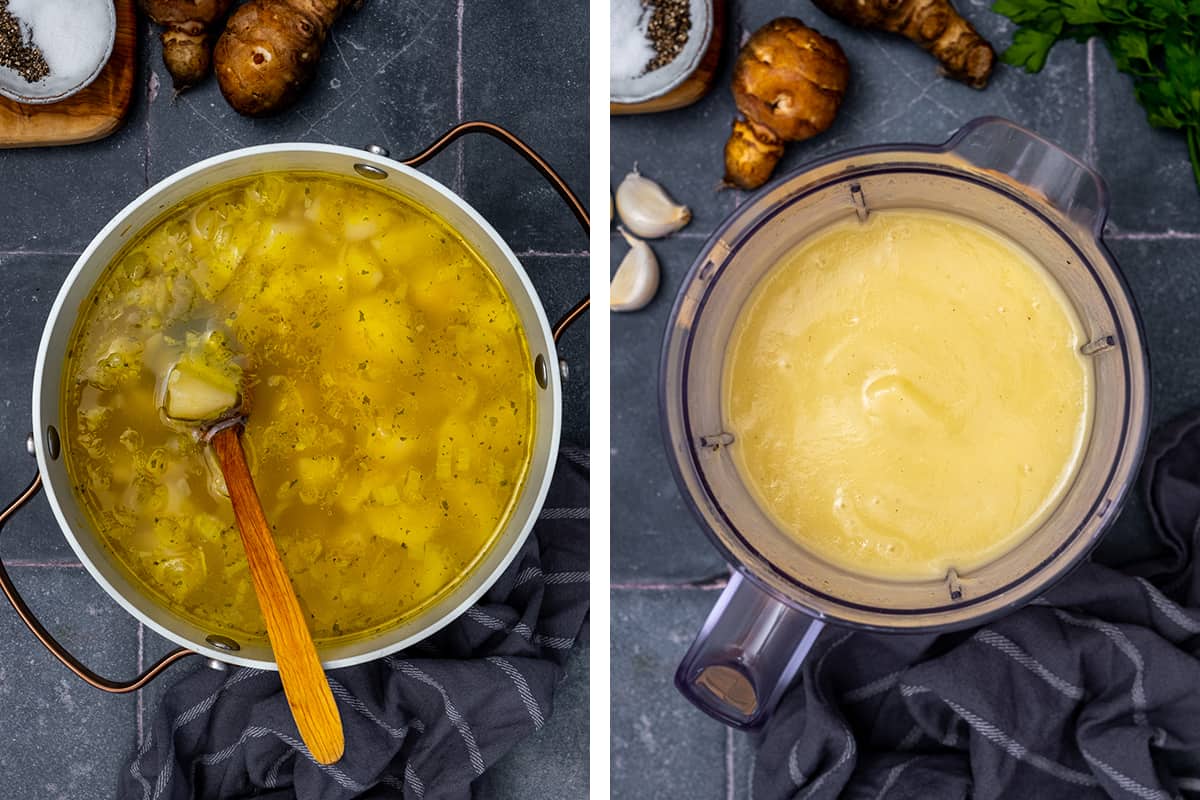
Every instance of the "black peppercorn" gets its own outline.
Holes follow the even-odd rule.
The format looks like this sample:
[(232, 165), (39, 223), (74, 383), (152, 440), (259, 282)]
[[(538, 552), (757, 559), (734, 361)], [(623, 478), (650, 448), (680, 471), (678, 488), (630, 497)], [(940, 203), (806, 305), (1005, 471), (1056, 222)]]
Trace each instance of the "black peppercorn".
[(670, 63), (679, 55), (687, 41), (691, 26), (690, 9), (690, 0), (644, 0), (644, 5), (652, 9), (651, 17), (647, 29), (647, 34), (656, 54), (647, 66), (647, 71), (653, 71)]

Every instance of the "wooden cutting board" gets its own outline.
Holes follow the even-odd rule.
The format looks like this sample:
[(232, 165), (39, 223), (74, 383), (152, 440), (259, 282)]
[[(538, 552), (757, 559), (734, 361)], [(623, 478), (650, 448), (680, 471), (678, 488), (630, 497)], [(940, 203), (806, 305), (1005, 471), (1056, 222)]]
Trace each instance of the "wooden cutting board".
[(106, 137), (119, 127), (130, 106), (136, 70), (137, 36), (137, 18), (134, 0), (116, 0), (117, 31), (112, 54), (108, 63), (92, 84), (71, 97), (57, 103), (42, 105), (25, 105), (0, 97), (0, 148), (51, 146), (87, 142)]

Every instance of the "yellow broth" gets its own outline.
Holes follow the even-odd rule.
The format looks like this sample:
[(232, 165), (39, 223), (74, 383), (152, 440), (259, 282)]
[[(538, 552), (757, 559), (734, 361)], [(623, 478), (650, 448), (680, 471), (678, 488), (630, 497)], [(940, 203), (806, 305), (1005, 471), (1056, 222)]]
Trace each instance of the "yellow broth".
[(486, 264), (443, 220), (407, 199), (359, 182), (316, 174), (269, 174), (231, 182), (171, 209), (130, 244), (98, 280), (73, 332), (63, 381), (67, 465), (77, 494), (105, 546), (147, 593), (202, 627), (246, 638), (265, 634), (231, 507), (211, 454), (191, 430), (164, 421), (160, 409), (165, 374), (183, 357), (242, 368), (250, 412), (243, 439), (266, 515), (316, 640), (327, 642), (363, 635), (411, 617), (458, 585), (496, 540), (520, 492), (531, 455), (534, 405), (530, 357), (518, 314)]

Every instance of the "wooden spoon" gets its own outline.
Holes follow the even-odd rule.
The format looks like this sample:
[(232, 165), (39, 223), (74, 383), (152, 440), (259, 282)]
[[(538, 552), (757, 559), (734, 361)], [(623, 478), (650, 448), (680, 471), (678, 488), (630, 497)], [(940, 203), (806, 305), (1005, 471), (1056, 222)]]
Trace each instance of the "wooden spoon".
[(249, 569), (285, 693), (300, 734), (316, 762), (330, 765), (343, 757), (344, 737), (341, 720), (328, 682), (294, 590), (274, 542), (271, 531), (252, 480), (240, 438), (247, 411), (241, 390), (230, 392), (229, 387), (206, 382), (204, 375), (189, 374), (176, 367), (168, 377), (164, 411), (172, 421), (196, 427), (214, 447), (226, 484), (249, 565)]

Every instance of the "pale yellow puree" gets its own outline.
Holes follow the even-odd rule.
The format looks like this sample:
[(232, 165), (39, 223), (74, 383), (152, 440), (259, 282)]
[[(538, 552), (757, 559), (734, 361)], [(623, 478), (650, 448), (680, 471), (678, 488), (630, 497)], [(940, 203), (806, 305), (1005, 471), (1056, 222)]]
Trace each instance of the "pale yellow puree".
[(873, 213), (865, 224), (853, 219), (826, 228), (786, 255), (756, 288), (740, 314), (726, 357), (723, 392), (726, 421), (736, 439), (731, 449), (740, 472), (769, 513), (806, 548), (828, 562), (851, 571), (892, 580), (936, 579), (952, 567), (963, 573), (997, 558), (1025, 539), (1054, 508), (1076, 473), (1090, 424), (1093, 380), (1088, 358), (1079, 354), (1085, 335), (1071, 305), (1049, 274), (1025, 250), (981, 225), (945, 213), (894, 210)]

